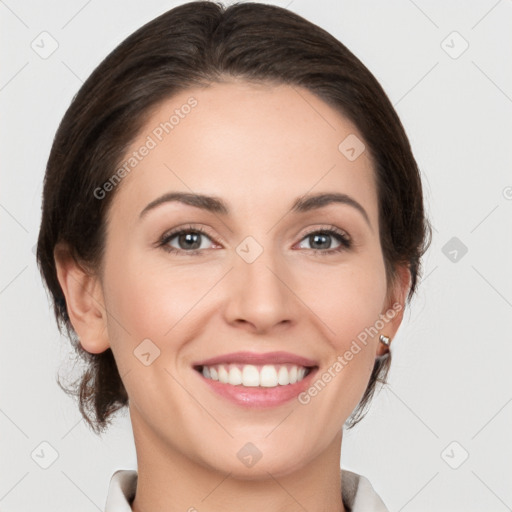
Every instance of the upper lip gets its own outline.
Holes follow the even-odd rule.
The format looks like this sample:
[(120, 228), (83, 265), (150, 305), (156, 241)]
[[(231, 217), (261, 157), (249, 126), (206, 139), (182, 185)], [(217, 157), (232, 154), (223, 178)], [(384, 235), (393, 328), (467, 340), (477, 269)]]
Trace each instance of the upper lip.
[(274, 364), (283, 364), (287, 363), (307, 367), (314, 367), (318, 364), (313, 360), (301, 356), (286, 352), (281, 351), (277, 352), (259, 353), (243, 351), (221, 355), (209, 359), (194, 363), (193, 366), (211, 366), (219, 364), (251, 364), (255, 365)]

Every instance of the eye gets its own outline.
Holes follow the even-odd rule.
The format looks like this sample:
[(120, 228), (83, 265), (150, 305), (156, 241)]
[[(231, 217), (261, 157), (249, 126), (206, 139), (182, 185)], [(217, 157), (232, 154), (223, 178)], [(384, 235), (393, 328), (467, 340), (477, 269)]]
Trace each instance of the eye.
[[(212, 242), (212, 238), (203, 228), (190, 225), (185, 227), (176, 229), (163, 235), (161, 239), (158, 243), (158, 246), (170, 253), (193, 255), (199, 254), (205, 249), (209, 248), (202, 243), (204, 238), (208, 238)], [(307, 240), (311, 247), (299, 247), (312, 250), (316, 253), (320, 253), (326, 255), (340, 252), (351, 248), (352, 244), (350, 237), (345, 233), (334, 226), (328, 228), (315, 230), (308, 233), (304, 236), (302, 240)], [(338, 245), (331, 249), (333, 237)], [(170, 244), (175, 240), (177, 247)]]
[[(352, 244), (349, 236), (337, 228), (331, 226), (330, 228), (312, 231), (307, 234), (303, 239), (308, 241), (312, 246), (308, 247), (316, 253), (329, 254), (344, 251), (342, 250), (350, 249)], [(331, 244), (333, 237), (339, 244), (336, 248), (331, 248)]]
[[(202, 243), (202, 239), (207, 238), (211, 240), (210, 236), (206, 232), (206, 231), (199, 227), (188, 226), (184, 228), (178, 229), (165, 234), (160, 241), (158, 245), (162, 247), (166, 251), (170, 253), (180, 253), (197, 254), (202, 250), (207, 248)], [(177, 248), (169, 244), (176, 238)]]

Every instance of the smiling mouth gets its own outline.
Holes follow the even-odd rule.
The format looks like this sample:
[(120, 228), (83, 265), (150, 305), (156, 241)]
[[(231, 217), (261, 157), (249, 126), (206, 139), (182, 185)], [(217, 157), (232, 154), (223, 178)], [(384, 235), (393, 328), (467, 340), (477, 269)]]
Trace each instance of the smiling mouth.
[(270, 388), (294, 384), (301, 381), (319, 366), (304, 366), (293, 364), (267, 364), (263, 365), (243, 364), (232, 364), (198, 365), (193, 368), (205, 378), (234, 386), (247, 387), (257, 387)]

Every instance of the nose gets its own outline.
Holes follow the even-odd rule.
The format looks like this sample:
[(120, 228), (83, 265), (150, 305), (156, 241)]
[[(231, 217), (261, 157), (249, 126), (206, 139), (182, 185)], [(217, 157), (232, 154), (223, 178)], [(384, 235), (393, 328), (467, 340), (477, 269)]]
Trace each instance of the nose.
[(243, 327), (255, 333), (264, 333), (276, 327), (294, 323), (300, 303), (293, 293), (293, 280), (289, 268), (284, 260), (268, 249), (264, 249), (262, 253), (251, 263), (236, 255), (234, 261), (234, 267), (229, 274), (227, 286), (229, 297), (225, 312), (227, 322), (238, 327)]

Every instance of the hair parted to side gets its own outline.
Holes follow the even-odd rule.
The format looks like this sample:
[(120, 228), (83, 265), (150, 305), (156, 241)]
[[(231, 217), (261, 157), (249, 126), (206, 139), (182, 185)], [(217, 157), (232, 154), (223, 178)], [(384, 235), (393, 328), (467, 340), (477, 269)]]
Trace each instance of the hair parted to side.
[[(412, 298), (420, 272), (420, 261), (430, 242), (431, 230), (424, 211), (420, 174), (403, 127), (389, 99), (370, 71), (340, 42), (327, 32), (291, 11), (276, 6), (247, 2), (226, 7), (216, 2), (198, 1), (184, 4), (165, 12), (136, 31), (120, 44), (99, 64), (74, 97), (57, 130), (47, 164), (44, 182), (42, 216), (37, 248), (37, 263), (52, 300), (59, 331), (64, 328), (78, 356), (87, 365), (84, 373), (68, 388), (59, 385), (68, 393), (78, 398), (80, 411), (92, 430), (99, 434), (106, 430), (115, 412), (128, 404), (128, 396), (121, 379), (111, 349), (97, 355), (84, 351), (70, 322), (63, 293), (57, 278), (54, 249), (60, 241), (68, 243), (76, 261), (98, 273), (102, 267), (106, 231), (105, 218), (117, 190), (99, 200), (94, 194), (113, 174), (123, 160), (124, 153), (140, 131), (149, 115), (159, 103), (188, 88), (235, 79), (305, 87), (354, 123), (361, 134), (374, 162), (379, 202), (379, 230), (388, 283), (394, 281), (397, 264), (407, 264), (412, 277), (408, 300)], [(377, 358), (366, 391), (348, 423), (348, 429), (361, 420), (379, 382), (385, 383), (391, 361), (389, 353)]]

